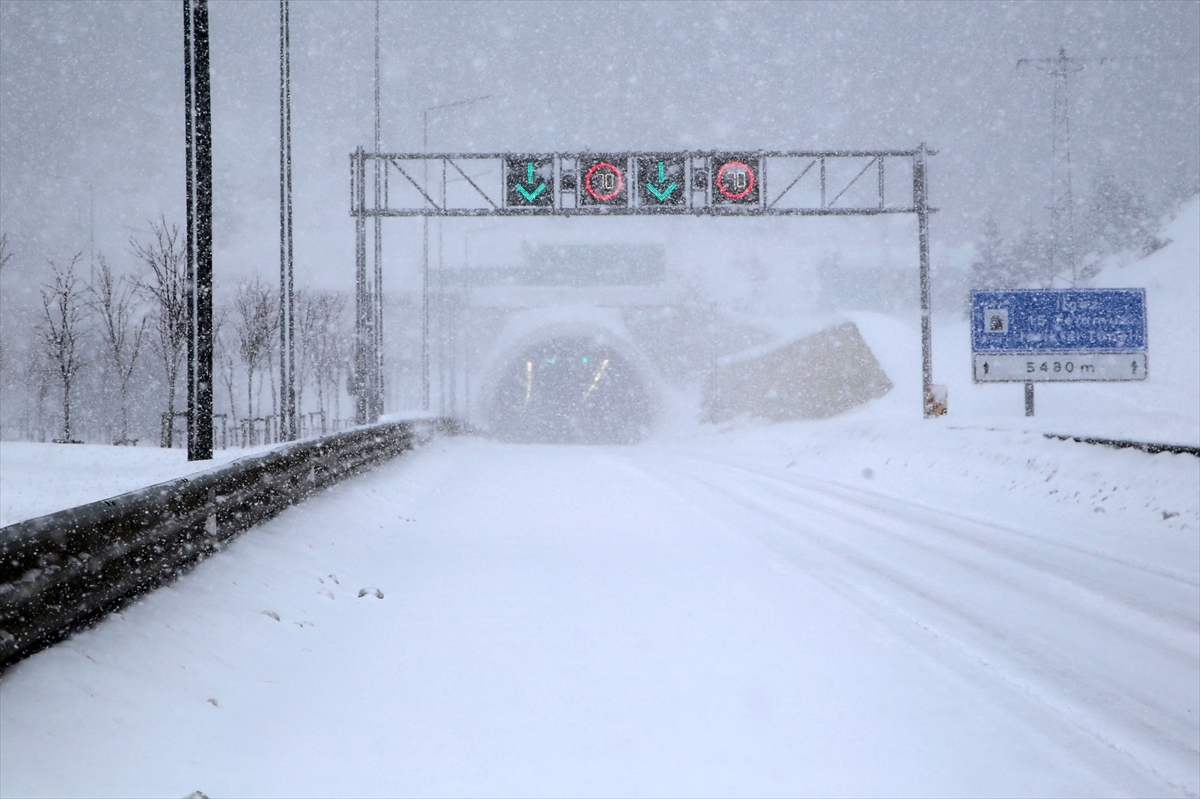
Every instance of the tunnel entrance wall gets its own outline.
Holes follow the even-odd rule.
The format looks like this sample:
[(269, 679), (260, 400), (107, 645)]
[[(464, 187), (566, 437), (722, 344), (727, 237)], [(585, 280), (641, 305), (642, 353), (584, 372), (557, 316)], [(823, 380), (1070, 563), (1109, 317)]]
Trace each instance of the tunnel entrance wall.
[(885, 395), (893, 386), (853, 322), (848, 322), (788, 343), (758, 356), (720, 364), (705, 385), (704, 410), (708, 421), (720, 422), (744, 413), (774, 421), (827, 418)]

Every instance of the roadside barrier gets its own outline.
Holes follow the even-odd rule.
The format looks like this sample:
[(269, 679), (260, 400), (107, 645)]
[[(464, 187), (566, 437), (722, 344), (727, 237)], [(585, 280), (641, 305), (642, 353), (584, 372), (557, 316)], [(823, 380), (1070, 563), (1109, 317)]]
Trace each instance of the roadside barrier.
[(1152, 454), (1162, 453), (1185, 454), (1200, 457), (1200, 447), (1182, 445), (1146, 442), (1058, 434), (1052, 433), (1043, 433), (1045, 438), (1104, 446), (1114, 448), (1134, 448)]
[(0, 670), (93, 622), (137, 596), (170, 581), (222, 546), (224, 542), (330, 485), (398, 455), (438, 433), (459, 433), (462, 427), (450, 419), (382, 423), (286, 445), (200, 473), (0, 528)]

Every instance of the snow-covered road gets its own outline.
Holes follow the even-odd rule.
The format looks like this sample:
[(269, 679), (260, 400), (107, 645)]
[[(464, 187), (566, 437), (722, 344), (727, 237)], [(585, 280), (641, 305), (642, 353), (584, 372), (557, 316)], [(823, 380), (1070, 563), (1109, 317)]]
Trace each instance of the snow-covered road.
[(919, 450), (907, 429), (848, 422), (746, 431), (629, 447), (507, 446), (473, 439), (443, 440), (327, 492), (247, 534), (190, 574), (92, 629), (13, 668), (0, 683), (0, 794), (9, 795), (441, 795), (1196, 795), (1200, 788), (1200, 562), (1195, 457), (1116, 452), (1019, 435), (912, 427), (929, 435)]

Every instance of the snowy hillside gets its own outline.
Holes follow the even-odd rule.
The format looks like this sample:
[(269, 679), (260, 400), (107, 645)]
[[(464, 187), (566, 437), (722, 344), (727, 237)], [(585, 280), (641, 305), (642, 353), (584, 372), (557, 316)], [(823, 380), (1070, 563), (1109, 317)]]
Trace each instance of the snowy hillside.
[[(934, 317), (933, 334), (934, 381), (949, 388), (949, 414), (944, 424), (1047, 432), (1200, 446), (1200, 196), (1187, 201), (1166, 225), (1161, 237), (1172, 240), (1166, 247), (1122, 267), (1115, 260), (1096, 278), (1095, 286), (1146, 288), (1149, 344), (1149, 376), (1144, 382), (1126, 383), (1036, 384), (1036, 416), (1025, 418), (1021, 384), (974, 384), (972, 380), (969, 323), (957, 316)], [(851, 315), (897, 387), (890, 395), (856, 412), (871, 416), (911, 416), (920, 409), (920, 341), (916, 318), (860, 313)]]

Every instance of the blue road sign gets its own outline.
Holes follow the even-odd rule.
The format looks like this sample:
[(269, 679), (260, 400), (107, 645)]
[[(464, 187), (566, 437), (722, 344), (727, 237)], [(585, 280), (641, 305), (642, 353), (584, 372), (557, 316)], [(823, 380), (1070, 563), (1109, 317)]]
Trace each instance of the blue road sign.
[(1147, 352), (1146, 310), (1144, 289), (1063, 289), (1055, 290), (972, 291), (972, 352), (997, 354), (1008, 353), (1077, 353), (1086, 354)]

